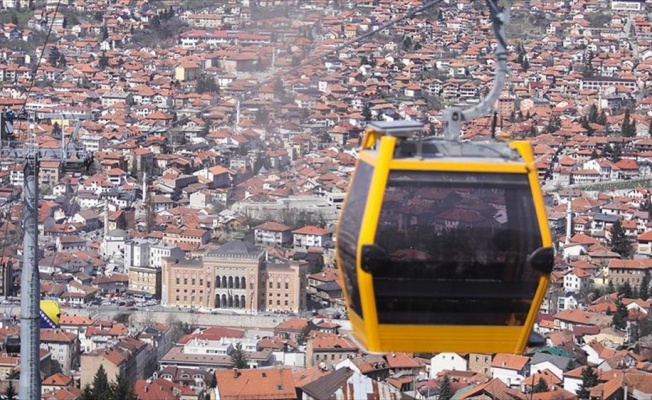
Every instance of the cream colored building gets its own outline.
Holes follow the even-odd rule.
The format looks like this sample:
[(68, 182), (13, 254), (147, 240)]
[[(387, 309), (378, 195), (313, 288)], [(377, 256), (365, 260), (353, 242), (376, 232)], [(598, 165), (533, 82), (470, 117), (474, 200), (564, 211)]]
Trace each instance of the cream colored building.
[(183, 307), (240, 309), (248, 312), (271, 311), (300, 311), (306, 308), (307, 263), (291, 261), (266, 261), (266, 252), (250, 243), (242, 241), (232, 241), (226, 243), (217, 249), (206, 252), (203, 258), (193, 260), (170, 258), (163, 259), (161, 293), (163, 306)]
[(160, 290), (161, 286), (161, 271), (160, 269), (148, 266), (133, 266), (129, 268), (129, 284), (128, 288), (129, 292), (134, 294), (149, 295), (159, 298), (161, 294)]
[(261, 274), (261, 283), (264, 288), (260, 302), (260, 309), (268, 311), (283, 311), (298, 312), (306, 309), (306, 294), (308, 267), (308, 263), (304, 262), (288, 261), (290, 262), (266, 263)]

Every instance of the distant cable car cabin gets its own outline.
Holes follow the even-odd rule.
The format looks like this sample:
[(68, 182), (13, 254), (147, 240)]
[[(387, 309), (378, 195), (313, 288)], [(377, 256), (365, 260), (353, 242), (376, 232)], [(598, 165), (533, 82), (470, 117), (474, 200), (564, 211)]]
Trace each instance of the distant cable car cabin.
[(20, 354), (20, 346), (21, 348), (20, 340), (20, 336), (10, 335), (6, 337), (5, 336), (4, 349), (5, 347), (5, 352), (9, 355), (16, 355)]
[(449, 109), (445, 111), (445, 136), (422, 138), (424, 124), (414, 121), (370, 122), (365, 133), (336, 233), (336, 260), (342, 274), (354, 339), (370, 352), (436, 352), (521, 353), (530, 340), (533, 324), (548, 286), (554, 255), (531, 145), (524, 141), (509, 141), (504, 135), (496, 140), (473, 142), (460, 140), (461, 123), (489, 112), (500, 94), (507, 70), (501, 12), (489, 1), (499, 45), (497, 49), (498, 71), (493, 88), (484, 101), (469, 110)]

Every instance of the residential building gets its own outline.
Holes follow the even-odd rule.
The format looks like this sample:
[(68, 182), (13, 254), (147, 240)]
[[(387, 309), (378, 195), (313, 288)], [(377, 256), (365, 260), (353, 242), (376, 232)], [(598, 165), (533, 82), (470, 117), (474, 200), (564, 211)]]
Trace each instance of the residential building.
[(79, 368), (80, 342), (77, 336), (73, 333), (58, 329), (40, 329), (40, 338), (41, 348), (48, 350), (52, 354), (52, 358), (59, 363), (65, 374)]
[(358, 353), (359, 349), (349, 338), (333, 334), (322, 334), (315, 334), (307, 343), (306, 356), (307, 366), (310, 367), (318, 365), (323, 362), (327, 366), (333, 366), (345, 359)]
[(291, 228), (281, 223), (273, 221), (268, 221), (260, 225), (259, 225), (254, 228), (254, 236), (257, 245), (275, 245), (284, 246), (292, 243), (292, 239)]
[(284, 368), (275, 369), (253, 370), (219, 370), (215, 372), (217, 384), (217, 391), (221, 400), (251, 400), (263, 398), (270, 400), (293, 400), (297, 399), (297, 394), (295, 389), (292, 370)]
[(530, 358), (525, 356), (509, 354), (499, 353), (495, 355), (491, 365), (491, 373), (493, 377), (500, 380), (509, 387), (518, 387), (524, 379), (528, 377), (530, 372)]

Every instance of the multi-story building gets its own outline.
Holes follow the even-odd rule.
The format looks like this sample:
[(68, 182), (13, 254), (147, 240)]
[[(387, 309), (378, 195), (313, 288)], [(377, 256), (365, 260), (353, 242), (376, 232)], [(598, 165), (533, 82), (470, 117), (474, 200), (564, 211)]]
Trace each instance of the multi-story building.
[(160, 293), (161, 283), (161, 269), (148, 266), (137, 267), (133, 266), (129, 268), (129, 279), (128, 290), (131, 294), (149, 297), (160, 298), (161, 292)]
[(609, 281), (616, 287), (628, 283), (631, 287), (635, 288), (639, 287), (643, 279), (646, 275), (649, 276), (652, 271), (652, 259), (628, 260), (612, 259), (608, 265), (608, 271)]
[(80, 342), (75, 334), (57, 329), (41, 329), (40, 334), (41, 348), (46, 349), (52, 354), (52, 358), (58, 362), (64, 372), (68, 372), (77, 368), (79, 364), (80, 346)]
[(161, 284), (161, 305), (166, 306), (189, 307), (211, 307), (211, 300), (210, 296), (212, 284), (212, 276), (205, 274), (204, 261), (193, 259), (164, 258), (163, 262)]
[(294, 249), (305, 249), (309, 247), (326, 247), (332, 243), (331, 234), (329, 230), (310, 225), (301, 228), (292, 232), (293, 236)]
[(266, 262), (261, 272), (262, 296), (260, 300), (260, 309), (268, 311), (285, 311), (298, 312), (306, 309), (306, 297), (308, 262), (288, 261)]
[(288, 245), (292, 242), (291, 228), (281, 223), (273, 221), (269, 221), (254, 227), (254, 235), (256, 244), (265, 245), (277, 245), (281, 246)]
[[(81, 356), (81, 387), (92, 384), (96, 372), (102, 364), (109, 382), (115, 381), (121, 372), (129, 379), (135, 381), (135, 373), (128, 374), (128, 365), (129, 353), (119, 348), (105, 348), (99, 348), (91, 352)], [(133, 363), (135, 367), (135, 359)]]
[(181, 307), (229, 308), (245, 310), (253, 313), (265, 310), (277, 310), (298, 311), (306, 308), (306, 285), (307, 263), (300, 261), (266, 261), (266, 253), (252, 244), (242, 241), (225, 242), (220, 248), (205, 253), (203, 259), (193, 259), (167, 258), (163, 259), (162, 277), (162, 305)]
[(306, 351), (306, 358), (308, 367), (316, 366), (323, 362), (327, 367), (334, 366), (340, 362), (358, 353), (359, 349), (355, 345), (350, 339), (333, 334), (326, 334), (322, 333), (308, 341)]

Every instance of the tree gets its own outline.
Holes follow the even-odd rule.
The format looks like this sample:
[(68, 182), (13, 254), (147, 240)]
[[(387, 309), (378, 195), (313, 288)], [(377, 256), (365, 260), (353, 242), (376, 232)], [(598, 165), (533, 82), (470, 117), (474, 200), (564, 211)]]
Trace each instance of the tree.
[(549, 389), (547, 382), (542, 378), (544, 377), (540, 377), (535, 386), (533, 387), (532, 392), (534, 393), (538, 393), (547, 392)]
[(134, 391), (134, 388), (129, 381), (125, 375), (121, 372), (118, 376), (116, 382), (112, 383), (109, 395), (109, 400), (137, 400), (137, 397)]
[(599, 157), (597, 152), (595, 148), (594, 147), (591, 153), (590, 158), (592, 160), (593, 160), (598, 158)]
[(235, 347), (230, 356), (231, 362), (231, 367), (239, 369), (246, 369), (248, 365), (247, 362), (246, 356), (241, 343), (237, 343)]
[(104, 50), (98, 60), (98, 67), (103, 70), (109, 65), (109, 59)]
[(626, 307), (622, 301), (618, 300), (616, 304), (617, 308), (612, 317), (612, 327), (619, 330), (624, 331), (626, 330), (627, 325), (628, 311)]
[(365, 121), (370, 121), (372, 117), (372, 113), (370, 107), (368, 103), (365, 103), (364, 105), (361, 113)]
[(106, 372), (103, 366), (104, 365), (100, 365), (95, 375), (93, 380), (92, 391), (93, 398), (98, 399), (106, 397), (107, 393), (110, 393), (110, 386)]
[(18, 398), (18, 394), (16, 389), (12, 380), (9, 380), (8, 384), (5, 389), (2, 395), (3, 400), (17, 400)]
[(558, 131), (561, 127), (561, 120), (559, 116), (553, 116), (549, 121), (545, 129), (547, 133), (552, 133)]
[(624, 258), (630, 258), (632, 251), (632, 246), (625, 234), (621, 221), (617, 220), (612, 226), (610, 230), (611, 236), (610, 244), (611, 250), (619, 254)]
[(576, 393), (579, 399), (589, 399), (590, 391), (588, 390), (598, 384), (598, 376), (594, 369), (590, 366), (587, 366), (582, 372), (582, 381), (579, 388)]
[(618, 294), (619, 296), (623, 296), (626, 298), (632, 298), (632, 289), (631, 285), (627, 282), (626, 282), (618, 288)]
[(61, 56), (61, 54), (58, 48), (56, 47), (51, 47), (49, 52), (48, 59), (49, 64), (53, 66), (57, 66), (58, 63)]
[(440, 389), (439, 394), (439, 400), (449, 400), (451, 399), (453, 394), (451, 388), (451, 383), (448, 375), (447, 373), (444, 377), (439, 389)]
[(629, 109), (626, 109), (625, 112), (621, 126), (621, 135), (624, 137), (634, 137), (636, 134), (636, 130), (635, 123), (631, 118)]
[(79, 400), (95, 400), (95, 398), (93, 396), (93, 392), (91, 387), (87, 384), (84, 388), (80, 397)]
[(645, 274), (643, 278), (639, 287), (638, 294), (639, 298), (643, 300), (647, 300), (649, 296), (649, 294), (650, 278), (648, 274)]

